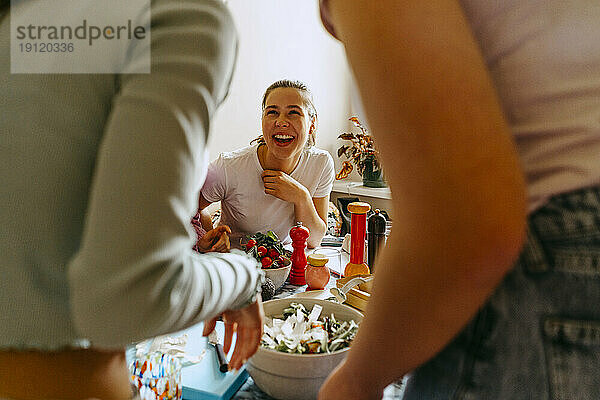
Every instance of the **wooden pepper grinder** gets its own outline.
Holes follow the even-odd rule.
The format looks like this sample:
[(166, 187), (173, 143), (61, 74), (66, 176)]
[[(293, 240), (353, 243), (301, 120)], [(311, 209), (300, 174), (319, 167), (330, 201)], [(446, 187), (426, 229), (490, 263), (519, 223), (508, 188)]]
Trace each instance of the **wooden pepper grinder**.
[(290, 273), (289, 283), (293, 285), (297, 285), (299, 286), (306, 285), (305, 272), (307, 261), (305, 250), (307, 246), (307, 239), (310, 235), (308, 228), (304, 227), (300, 221), (295, 226), (290, 229), (290, 237), (292, 241), (293, 252), (291, 258), (292, 265)]
[(367, 241), (368, 256), (367, 259), (368, 265), (372, 273), (374, 273), (375, 267), (375, 261), (377, 258), (378, 254), (383, 248), (385, 244), (386, 218), (381, 213), (379, 209), (375, 209), (373, 214), (368, 218)]
[(351, 231), (350, 254), (350, 261), (346, 266), (344, 272), (344, 276), (350, 276), (362, 274), (369, 274), (370, 272), (369, 268), (365, 262), (364, 258), (365, 252), (365, 241), (367, 220), (366, 215), (371, 208), (368, 203), (360, 202), (352, 202), (346, 207), (351, 214)]

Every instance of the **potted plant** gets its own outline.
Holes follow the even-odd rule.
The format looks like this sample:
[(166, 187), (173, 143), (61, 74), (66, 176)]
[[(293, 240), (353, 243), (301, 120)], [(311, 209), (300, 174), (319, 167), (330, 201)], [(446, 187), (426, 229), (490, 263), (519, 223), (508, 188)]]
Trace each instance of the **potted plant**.
[(363, 178), (363, 186), (379, 188), (386, 186), (383, 176), (383, 171), (378, 156), (378, 152), (375, 148), (374, 144), (373, 137), (369, 135), (368, 131), (360, 122), (356, 115), (348, 118), (354, 125), (360, 129), (360, 133), (346, 132), (343, 133), (337, 138), (350, 141), (350, 145), (343, 145), (337, 150), (338, 157), (345, 156), (351, 161), (344, 161), (341, 170), (336, 176), (338, 180), (346, 178), (353, 169), (352, 161), (356, 165), (358, 174)]

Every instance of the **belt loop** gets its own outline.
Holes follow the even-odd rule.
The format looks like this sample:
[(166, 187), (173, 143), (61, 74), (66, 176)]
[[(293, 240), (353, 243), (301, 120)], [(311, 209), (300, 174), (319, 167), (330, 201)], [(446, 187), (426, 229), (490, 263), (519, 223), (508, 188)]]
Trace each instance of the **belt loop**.
[(531, 219), (527, 231), (527, 240), (520, 258), (520, 260), (526, 272), (533, 274), (539, 274), (547, 272), (550, 268), (547, 256), (542, 244), (532, 226)]

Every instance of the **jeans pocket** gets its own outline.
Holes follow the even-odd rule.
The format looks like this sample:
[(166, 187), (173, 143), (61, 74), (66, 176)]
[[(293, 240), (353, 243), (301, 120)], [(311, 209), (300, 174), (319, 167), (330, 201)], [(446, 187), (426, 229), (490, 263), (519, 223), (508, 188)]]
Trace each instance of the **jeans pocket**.
[(600, 321), (578, 320), (559, 318), (549, 318), (544, 321), (544, 344), (547, 358), (550, 399), (555, 400), (569, 400), (580, 399), (585, 400), (600, 399)]

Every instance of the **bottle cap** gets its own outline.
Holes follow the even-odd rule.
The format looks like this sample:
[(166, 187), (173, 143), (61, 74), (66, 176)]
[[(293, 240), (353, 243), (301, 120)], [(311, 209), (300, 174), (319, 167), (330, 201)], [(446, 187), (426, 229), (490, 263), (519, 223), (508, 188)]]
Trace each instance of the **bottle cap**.
[(356, 214), (365, 214), (369, 211), (370, 211), (371, 207), (368, 203), (360, 202), (353, 202), (348, 204), (347, 208), (349, 212)]
[(322, 254), (316, 253), (314, 253), (307, 256), (307, 260), (310, 265), (315, 266), (325, 266), (329, 260), (328, 257)]

